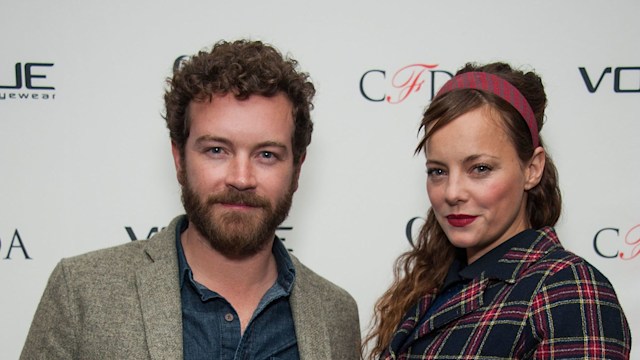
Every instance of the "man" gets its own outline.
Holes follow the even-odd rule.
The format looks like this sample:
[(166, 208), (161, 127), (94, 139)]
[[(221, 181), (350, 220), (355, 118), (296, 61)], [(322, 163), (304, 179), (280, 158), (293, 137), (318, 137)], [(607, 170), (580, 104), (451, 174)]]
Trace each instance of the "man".
[(288, 214), (313, 127), (310, 117), (311, 101), (315, 91), (306, 74), (298, 72), (296, 60), (286, 59), (275, 49), (260, 42), (218, 42), (210, 52), (200, 52), (176, 70), (165, 95), (167, 125), (169, 129), (174, 160), (186, 215), (178, 217), (153, 238), (62, 260), (54, 270), (35, 315), (21, 358), (96, 359), (358, 359), (360, 334), (356, 304), (346, 292), (318, 276), (289, 254), (274, 232)]

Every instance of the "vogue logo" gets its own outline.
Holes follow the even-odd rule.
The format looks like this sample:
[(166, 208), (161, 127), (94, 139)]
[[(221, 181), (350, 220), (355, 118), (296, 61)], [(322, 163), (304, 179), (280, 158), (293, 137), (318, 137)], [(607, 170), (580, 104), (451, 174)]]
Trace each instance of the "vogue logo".
[[(132, 241), (136, 241), (140, 239), (138, 237), (131, 226), (125, 226), (125, 229), (129, 238)], [(146, 240), (147, 239), (151, 238), (154, 234), (158, 232), (159, 227), (152, 227), (147, 234)]]
[[(14, 232), (8, 245), (3, 248), (3, 242), (0, 237), (0, 254), (7, 254), (2, 256), (2, 260), (13, 260), (12, 255), (21, 256), (20, 253), (21, 253), (24, 259), (32, 259), (28, 254), (26, 248), (17, 228)], [(14, 255), (13, 251), (17, 251)]]
[(612, 88), (615, 93), (640, 93), (640, 67), (607, 67), (601, 70), (594, 71), (590, 74), (585, 67), (578, 67), (579, 71), (587, 89), (591, 93), (596, 93), (604, 80), (607, 85), (611, 83), (610, 79), (613, 77), (613, 81)]
[[(131, 241), (136, 241), (140, 239), (138, 237), (131, 226), (125, 226), (125, 229), (128, 236)], [(146, 240), (150, 238), (159, 231), (159, 227), (152, 227), (147, 234)], [(293, 229), (293, 227), (281, 226), (279, 226), (276, 231), (278, 232), (283, 231), (288, 231)], [(278, 237), (284, 242), (286, 239), (278, 233)], [(289, 251), (293, 251), (292, 249), (288, 249)], [(160, 228), (160, 230), (164, 229), (165, 228)]]
[(54, 87), (47, 80), (47, 72), (55, 65), (52, 63), (27, 63), (23, 64), (19, 62), (13, 67), (13, 71), (6, 72), (0, 68), (0, 100), (51, 100), (55, 99)]
[(376, 69), (368, 70), (361, 76), (359, 85), (360, 93), (366, 100), (374, 102), (386, 102), (392, 104), (397, 104), (404, 101), (410, 96), (417, 93), (427, 91), (429, 100), (435, 96), (436, 89), (440, 87), (454, 75), (449, 71), (438, 69), (438, 64), (412, 64), (403, 67), (393, 72), (387, 72), (386, 70)]
[(632, 260), (640, 255), (640, 223), (630, 228), (621, 239), (620, 229), (611, 227), (600, 229), (595, 235), (593, 241), (593, 246), (596, 253), (603, 258), (619, 258), (623, 260)]

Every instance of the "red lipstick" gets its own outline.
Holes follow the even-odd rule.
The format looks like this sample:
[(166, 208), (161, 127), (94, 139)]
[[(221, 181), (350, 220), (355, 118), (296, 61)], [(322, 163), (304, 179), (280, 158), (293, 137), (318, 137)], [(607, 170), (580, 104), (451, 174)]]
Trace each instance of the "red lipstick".
[(472, 223), (476, 218), (476, 216), (467, 215), (463, 214), (453, 214), (446, 217), (449, 224), (454, 227), (463, 227), (468, 225)]

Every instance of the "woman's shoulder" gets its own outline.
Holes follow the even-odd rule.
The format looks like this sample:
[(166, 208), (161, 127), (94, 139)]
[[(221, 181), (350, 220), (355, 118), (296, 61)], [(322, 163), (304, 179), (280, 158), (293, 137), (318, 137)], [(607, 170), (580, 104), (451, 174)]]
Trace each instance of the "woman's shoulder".
[(576, 292), (584, 293), (588, 294), (594, 291), (598, 291), (602, 294), (608, 293), (615, 296), (615, 292), (611, 283), (607, 277), (597, 268), (582, 257), (568, 250), (561, 246), (557, 246), (548, 252), (529, 268), (527, 272), (529, 276), (533, 275), (540, 278), (540, 288), (546, 291), (557, 291), (569, 296), (577, 295)]
[(519, 282), (525, 280), (530, 284), (535, 283), (537, 289), (561, 288), (578, 290), (582, 287), (598, 287), (609, 292), (614, 291), (611, 283), (603, 273), (582, 257), (564, 248), (561, 244), (555, 232), (551, 227), (538, 230), (540, 236), (531, 244), (531, 248), (526, 251), (529, 255), (527, 263), (520, 271)]

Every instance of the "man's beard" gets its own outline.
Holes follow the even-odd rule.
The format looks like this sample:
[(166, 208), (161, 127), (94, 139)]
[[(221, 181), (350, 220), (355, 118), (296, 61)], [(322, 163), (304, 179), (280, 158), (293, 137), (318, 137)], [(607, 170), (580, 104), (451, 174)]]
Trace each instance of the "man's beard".
[[(227, 257), (235, 259), (242, 259), (254, 255), (264, 248), (273, 238), (276, 228), (285, 220), (291, 207), (294, 190), (293, 182), (284, 196), (276, 202), (275, 207), (265, 198), (254, 193), (239, 191), (231, 188), (221, 193), (209, 195), (202, 200), (190, 185), (187, 176), (182, 187), (182, 201), (188, 218), (202, 236), (207, 240), (211, 247)], [(229, 210), (214, 209), (214, 205), (222, 203), (231, 204), (241, 204), (255, 208), (246, 212)]]

